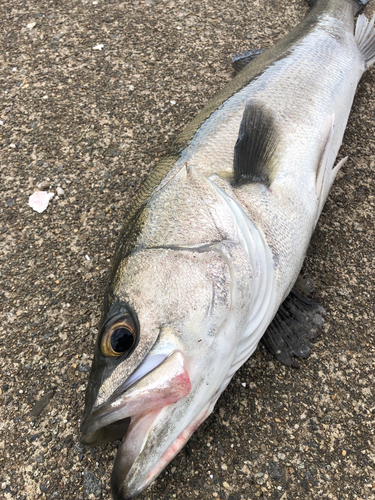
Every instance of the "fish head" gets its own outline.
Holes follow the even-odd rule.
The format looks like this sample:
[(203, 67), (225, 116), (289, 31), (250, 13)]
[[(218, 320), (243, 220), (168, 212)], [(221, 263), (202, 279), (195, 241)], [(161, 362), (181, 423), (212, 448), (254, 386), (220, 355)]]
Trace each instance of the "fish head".
[[(173, 214), (169, 213), (169, 223), (175, 226), (175, 234), (170, 236), (170, 224), (163, 238), (163, 245), (154, 242), (164, 231), (163, 222), (156, 217), (158, 206), (151, 203), (149, 208), (150, 230), (144, 222), (143, 231), (131, 253), (117, 268), (113, 287), (107, 295), (108, 306), (100, 329), (86, 395), (86, 404), (81, 441), (89, 446), (121, 438), (112, 476), (112, 489), (115, 500), (131, 498), (140, 492), (156, 477), (183, 446), (197, 427), (210, 413), (218, 397), (229, 380), (227, 376), (248, 310), (251, 291), (251, 270), (245, 254), (235, 237), (219, 231), (215, 241), (208, 241), (202, 236), (190, 241), (194, 228), (186, 229), (185, 241), (181, 241), (181, 217), (174, 208)], [(205, 179), (205, 186), (228, 219), (232, 217), (223, 200), (218, 197)], [(158, 237), (152, 233), (155, 223), (159, 224)], [(211, 219), (210, 230), (215, 223)]]

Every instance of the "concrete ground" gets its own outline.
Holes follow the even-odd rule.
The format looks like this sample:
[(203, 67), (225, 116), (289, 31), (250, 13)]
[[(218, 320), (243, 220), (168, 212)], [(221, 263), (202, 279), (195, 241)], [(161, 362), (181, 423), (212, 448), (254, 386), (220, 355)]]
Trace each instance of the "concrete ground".
[[(302, 18), (309, 8), (303, 0), (165, 0), (63, 0), (1, 0), (0, 7), (1, 30), (0, 37), (0, 272), (1, 280), (0, 367), (0, 499), (110, 499), (110, 474), (116, 450), (116, 443), (86, 450), (78, 441), (86, 385), (111, 258), (125, 212), (141, 184), (181, 130), (205, 103), (233, 77), (230, 61), (231, 54), (249, 48), (267, 47), (285, 34)], [(340, 156), (350, 156), (335, 183), (312, 240), (303, 271), (327, 312), (324, 334), (316, 341), (312, 356), (297, 370), (282, 366), (261, 348), (237, 373), (212, 414), (152, 486), (139, 497), (143, 500), (200, 499), (375, 499), (374, 442), (374, 316), (375, 70), (366, 73), (359, 86)], [(60, 194), (41, 215), (31, 210), (27, 198), (39, 187)], [(375, 3), (371, 1), (365, 13), (373, 15)]]

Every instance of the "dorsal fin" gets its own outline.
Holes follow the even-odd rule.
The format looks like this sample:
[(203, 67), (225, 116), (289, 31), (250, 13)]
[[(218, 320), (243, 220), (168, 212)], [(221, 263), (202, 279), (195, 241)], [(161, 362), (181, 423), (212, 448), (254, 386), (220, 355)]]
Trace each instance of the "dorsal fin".
[(264, 104), (251, 101), (246, 105), (239, 131), (239, 135), (234, 150), (234, 175), (236, 184), (247, 182), (260, 182), (270, 187), (276, 171), (277, 165), (276, 151), (278, 136), (277, 126), (275, 118), (271, 109), (266, 108)]
[(233, 68), (237, 74), (253, 60), (259, 55), (263, 53), (265, 49), (251, 49), (235, 54), (232, 58), (232, 64)]

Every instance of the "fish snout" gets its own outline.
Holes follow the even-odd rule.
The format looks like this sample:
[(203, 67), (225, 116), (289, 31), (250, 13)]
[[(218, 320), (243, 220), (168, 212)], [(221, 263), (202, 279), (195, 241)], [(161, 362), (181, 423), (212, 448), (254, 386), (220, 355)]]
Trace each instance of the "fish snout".
[(186, 367), (185, 357), (181, 351), (173, 351), (164, 361), (120, 394), (116, 391), (116, 396), (111, 398), (105, 405), (87, 415), (81, 426), (81, 442), (88, 446), (98, 445), (122, 438), (126, 435), (130, 422), (137, 421), (137, 418), (159, 411), (165, 406), (172, 404), (189, 394), (191, 387), (190, 377)]

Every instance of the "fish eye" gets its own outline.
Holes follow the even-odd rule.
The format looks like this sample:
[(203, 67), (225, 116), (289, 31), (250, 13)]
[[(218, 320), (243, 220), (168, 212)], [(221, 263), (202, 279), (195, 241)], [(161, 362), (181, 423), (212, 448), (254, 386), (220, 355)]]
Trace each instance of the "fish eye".
[(111, 357), (119, 357), (131, 350), (135, 344), (137, 339), (137, 333), (134, 321), (130, 315), (126, 315), (108, 327), (104, 333), (101, 342), (101, 348), (103, 355)]

